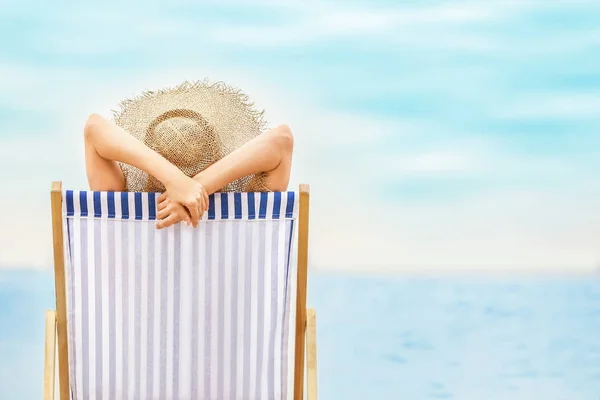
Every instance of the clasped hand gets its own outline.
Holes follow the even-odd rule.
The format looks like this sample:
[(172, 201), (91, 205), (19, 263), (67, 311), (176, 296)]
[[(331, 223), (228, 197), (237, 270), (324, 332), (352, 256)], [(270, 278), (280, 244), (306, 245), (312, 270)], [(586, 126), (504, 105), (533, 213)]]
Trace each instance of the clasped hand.
[(192, 225), (194, 228), (198, 226), (198, 222), (208, 208), (209, 204), (208, 194), (203, 186), (198, 182), (191, 178), (185, 176), (165, 186), (167, 190), (158, 197), (158, 210), (157, 217), (158, 221), (156, 225), (158, 229), (166, 228), (183, 220), (188, 226)]

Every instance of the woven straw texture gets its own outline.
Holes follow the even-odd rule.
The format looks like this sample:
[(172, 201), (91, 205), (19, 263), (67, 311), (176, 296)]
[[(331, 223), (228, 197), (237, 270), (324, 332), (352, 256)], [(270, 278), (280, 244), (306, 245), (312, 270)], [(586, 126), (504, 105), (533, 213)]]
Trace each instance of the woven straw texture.
[[(212, 83), (205, 81), (186, 82), (176, 87), (146, 92), (134, 99), (122, 101), (120, 110), (114, 112), (114, 121), (120, 127), (174, 164), (188, 176), (192, 177), (262, 133), (266, 126), (263, 116), (264, 111), (256, 111), (246, 95), (222, 82)], [(161, 182), (139, 169), (126, 164), (119, 164), (125, 176), (127, 190), (138, 192), (162, 192), (166, 189)], [(220, 191), (269, 191), (265, 185), (266, 174), (261, 174), (243, 177), (227, 185)]]

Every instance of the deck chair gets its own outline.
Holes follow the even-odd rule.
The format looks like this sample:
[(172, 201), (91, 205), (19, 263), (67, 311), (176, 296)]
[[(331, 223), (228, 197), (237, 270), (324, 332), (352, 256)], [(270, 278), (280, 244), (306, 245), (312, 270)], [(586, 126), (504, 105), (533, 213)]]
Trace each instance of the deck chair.
[(210, 207), (196, 228), (178, 224), (162, 230), (155, 229), (158, 194), (152, 193), (124, 193), (63, 190), (61, 182), (54, 182), (51, 193), (56, 303), (56, 311), (47, 311), (44, 399), (126, 400), (265, 399), (304, 399), (317, 400), (315, 311), (306, 307), (309, 187), (302, 184), (297, 192), (253, 193), (217, 193), (210, 196)]

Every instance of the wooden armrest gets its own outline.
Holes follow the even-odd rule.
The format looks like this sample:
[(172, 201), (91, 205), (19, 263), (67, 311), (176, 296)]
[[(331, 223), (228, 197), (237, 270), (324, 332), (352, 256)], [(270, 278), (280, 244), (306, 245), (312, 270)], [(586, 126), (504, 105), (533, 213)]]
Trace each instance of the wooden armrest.
[(307, 359), (307, 400), (317, 400), (318, 396), (317, 385), (317, 356), (316, 333), (316, 311), (313, 309), (307, 309), (306, 337)]
[(46, 323), (45, 346), (44, 386), (44, 400), (54, 400), (55, 388), (55, 368), (56, 342), (56, 313), (53, 309), (46, 311)]

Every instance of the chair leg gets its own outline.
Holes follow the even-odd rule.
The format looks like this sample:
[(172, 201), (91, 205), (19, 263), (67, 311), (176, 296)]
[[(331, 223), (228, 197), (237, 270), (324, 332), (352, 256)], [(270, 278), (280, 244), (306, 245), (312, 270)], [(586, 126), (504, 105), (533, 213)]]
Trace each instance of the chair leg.
[(45, 346), (45, 356), (44, 379), (44, 400), (54, 400), (55, 388), (55, 366), (56, 344), (56, 313), (53, 309), (46, 311), (46, 323)]
[(307, 364), (307, 400), (317, 400), (317, 356), (316, 333), (316, 313), (314, 309), (307, 309), (306, 338)]

